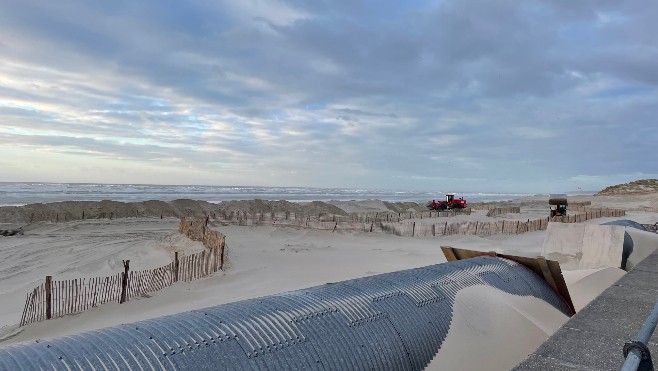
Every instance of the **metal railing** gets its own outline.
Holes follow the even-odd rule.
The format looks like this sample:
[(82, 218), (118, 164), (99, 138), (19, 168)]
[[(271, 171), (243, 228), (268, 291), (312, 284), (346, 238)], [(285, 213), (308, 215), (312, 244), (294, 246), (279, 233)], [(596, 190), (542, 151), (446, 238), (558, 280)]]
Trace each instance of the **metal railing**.
[(626, 360), (621, 370), (624, 371), (632, 371), (639, 370), (641, 371), (654, 370), (651, 355), (647, 345), (658, 323), (658, 302), (639, 331), (636, 341), (628, 341), (624, 346), (623, 353)]

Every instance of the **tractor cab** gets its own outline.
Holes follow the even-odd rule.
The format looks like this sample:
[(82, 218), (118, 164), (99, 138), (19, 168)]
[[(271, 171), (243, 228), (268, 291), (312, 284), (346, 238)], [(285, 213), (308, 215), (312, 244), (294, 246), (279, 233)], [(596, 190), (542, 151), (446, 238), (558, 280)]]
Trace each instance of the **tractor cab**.
[(550, 213), (550, 217), (561, 216), (567, 216), (567, 207), (568, 203), (566, 194), (551, 194), (549, 197)]
[(446, 203), (448, 204), (452, 204), (454, 200), (454, 196), (456, 195), (453, 194), (447, 194), (446, 197)]

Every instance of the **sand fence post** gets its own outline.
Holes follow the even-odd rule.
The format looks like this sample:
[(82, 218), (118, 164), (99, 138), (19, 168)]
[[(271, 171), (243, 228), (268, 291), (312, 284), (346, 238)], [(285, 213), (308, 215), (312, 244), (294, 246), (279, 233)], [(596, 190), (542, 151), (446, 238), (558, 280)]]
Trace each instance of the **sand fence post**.
[(223, 270), (224, 270), (225, 251), (225, 238), (226, 237), (222, 238), (222, 241), (220, 245), (221, 250), (220, 261), (220, 269)]
[(128, 277), (129, 269), (129, 264), (130, 260), (123, 260), (124, 270), (122, 274), (122, 278), (121, 295), (119, 303), (121, 304), (122, 303), (126, 302), (127, 294)]
[(205, 277), (207, 274), (207, 268), (206, 263), (207, 265), (206, 254), (206, 250), (202, 250), (200, 259), (199, 264), (201, 269), (200, 276), (201, 277)]
[(213, 248), (213, 272), (217, 272), (219, 269), (219, 257), (221, 246), (222, 245), (215, 244), (215, 245)]
[(177, 282), (179, 279), (179, 254), (177, 250), (174, 255), (174, 270), (173, 274), (174, 278), (174, 282)]
[(52, 276), (46, 276), (45, 283), (45, 294), (46, 298), (45, 299), (46, 319), (51, 319), (52, 317)]

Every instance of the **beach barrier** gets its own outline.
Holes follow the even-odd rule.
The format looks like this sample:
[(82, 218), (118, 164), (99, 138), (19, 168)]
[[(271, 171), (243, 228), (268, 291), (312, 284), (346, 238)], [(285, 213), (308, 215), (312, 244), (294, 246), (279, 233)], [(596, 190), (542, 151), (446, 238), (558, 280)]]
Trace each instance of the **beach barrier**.
[[(542, 201), (538, 200), (522, 200), (520, 201), (504, 201), (482, 202), (477, 202), (469, 203), (469, 207), (474, 210), (490, 210), (496, 208), (519, 207), (529, 206), (536, 207), (539, 205), (546, 205), (547, 200)], [(586, 211), (585, 208), (590, 207), (595, 209), (598, 207), (591, 207), (591, 201), (568, 201), (568, 206), (569, 210), (574, 211)]]
[(633, 248), (632, 238), (627, 244), (625, 236), (625, 226), (613, 225), (551, 223), (547, 229), (542, 246), (541, 255), (549, 259), (558, 261), (565, 270), (573, 270), (596, 269), (610, 267), (625, 269), (625, 263)]
[[(571, 313), (569, 306), (542, 278), (527, 268), (511, 260), (487, 256), (366, 277), (232, 303), (49, 340), (11, 345), (0, 348), (0, 369), (43, 369), (218, 370), (344, 370), (423, 370), (439, 352), (454, 323), (456, 298), (463, 289), (482, 286), (517, 296), (540, 300), (568, 317)], [(509, 345), (499, 342), (501, 349)]]
[[(104, 200), (105, 201), (69, 201), (40, 204), (31, 204), (23, 206), (1, 206), (0, 222), (12, 223), (17, 222), (25, 223), (50, 222), (60, 223), (81, 220), (137, 218), (204, 217), (212, 214), (214, 219), (224, 219), (232, 222), (240, 218), (244, 219), (246, 214), (252, 216), (256, 213), (263, 214), (262, 218), (278, 219), (284, 217), (329, 221), (387, 221), (436, 217), (447, 217), (462, 214), (470, 214), (470, 209), (445, 211), (440, 212), (425, 210), (420, 204), (412, 203), (403, 204), (383, 202), (390, 210), (361, 213), (347, 213), (334, 206), (320, 202), (303, 206), (285, 201), (274, 201), (254, 200), (240, 202), (236, 205), (222, 205), (202, 201), (188, 200), (160, 201), (154, 200), (139, 202), (124, 202)], [(413, 211), (401, 211), (408, 208)]]
[(227, 219), (218, 219), (222, 222), (227, 223), (231, 222), (244, 226), (270, 225), (274, 226), (313, 229), (337, 232), (369, 232), (390, 234), (400, 236), (418, 236), (422, 237), (456, 235), (478, 235), (482, 236), (502, 234), (518, 234), (543, 230), (547, 228), (549, 222), (566, 223), (578, 223), (597, 218), (608, 217), (619, 217), (625, 215), (625, 211), (616, 209), (598, 209), (579, 214), (574, 214), (566, 216), (523, 221), (519, 220), (499, 220), (491, 222), (482, 222), (478, 221), (468, 222), (427, 222), (432, 218), (426, 218), (422, 220), (407, 221), (403, 220), (398, 222), (396, 218), (391, 221), (381, 221), (381, 215), (368, 222), (358, 221), (347, 221), (338, 219), (329, 221), (299, 218), (295, 215), (281, 215), (236, 213)]
[(516, 206), (512, 206), (508, 207), (498, 207), (490, 208), (485, 216), (489, 217), (493, 217), (509, 213), (520, 213), (520, 207)]
[(412, 219), (425, 219), (451, 217), (459, 215), (471, 215), (471, 209), (465, 209), (442, 211), (430, 211), (384, 212), (350, 213), (346, 215), (326, 213), (310, 214), (306, 213), (284, 212), (253, 213), (237, 210), (229, 211), (225, 210), (218, 213), (213, 213), (208, 215), (212, 220), (231, 224), (244, 225), (297, 224), (297, 225), (309, 222), (358, 223), (385, 222), (399, 222)]
[(104, 303), (113, 302), (122, 303), (163, 289), (179, 281), (188, 282), (205, 277), (225, 268), (225, 236), (219, 232), (207, 229), (203, 221), (187, 220), (183, 218), (179, 226), (179, 231), (194, 240), (201, 241), (206, 249), (198, 253), (182, 256), (175, 252), (172, 262), (164, 266), (152, 269), (130, 271), (130, 260), (123, 260), (124, 271), (113, 276), (60, 280), (53, 280), (53, 276), (47, 276), (44, 282), (27, 294), (25, 306), (20, 321), (20, 327), (35, 322), (81, 312)]

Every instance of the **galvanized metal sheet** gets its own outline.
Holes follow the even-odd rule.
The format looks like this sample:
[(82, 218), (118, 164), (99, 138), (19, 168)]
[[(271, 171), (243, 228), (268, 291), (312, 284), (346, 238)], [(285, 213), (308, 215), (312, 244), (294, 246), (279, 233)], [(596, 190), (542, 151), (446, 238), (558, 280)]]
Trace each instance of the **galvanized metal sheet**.
[(544, 300), (566, 314), (570, 313), (566, 304), (543, 280), (521, 265), (501, 258), (484, 256), (476, 258), (362, 278), (208, 308), (36, 343), (23, 343), (0, 348), (0, 370), (102, 370), (109, 369), (132, 370), (301, 370), (419, 370), (424, 368), (439, 350), (449, 330), (455, 296), (460, 289), (475, 285), (487, 285), (515, 295), (532, 296)]

